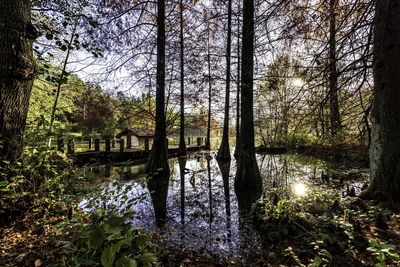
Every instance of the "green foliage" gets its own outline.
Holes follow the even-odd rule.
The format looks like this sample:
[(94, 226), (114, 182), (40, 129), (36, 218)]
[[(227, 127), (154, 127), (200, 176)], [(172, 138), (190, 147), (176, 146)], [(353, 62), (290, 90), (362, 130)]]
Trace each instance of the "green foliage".
[(309, 133), (299, 132), (291, 132), (281, 137), (278, 138), (281, 139), (277, 142), (283, 143), (290, 146), (294, 148), (300, 145), (307, 145), (312, 144), (316, 142), (316, 137), (313, 135)]
[[(25, 133), (25, 140), (30, 145), (37, 145), (45, 142), (48, 128), (50, 123), (50, 117), (56, 94), (56, 85), (53, 83), (46, 80), (44, 75), (40, 75), (35, 79), (32, 91), (27, 120), (27, 125)], [(53, 130), (53, 134), (58, 136), (63, 135), (71, 131), (75, 123), (74, 115), (78, 110), (74, 103), (75, 99), (83, 93), (85, 83), (75, 75), (70, 75), (67, 83), (63, 84), (55, 115), (55, 121)], [(54, 72), (61, 71), (56, 67), (51, 66), (51, 71)]]
[(41, 217), (48, 213), (55, 213), (64, 214), (70, 207), (70, 201), (65, 194), (66, 191), (73, 193), (79, 192), (80, 183), (87, 179), (79, 173), (71, 169), (71, 162), (62, 154), (51, 148), (46, 147), (32, 148), (27, 147), (21, 160), (16, 162), (4, 161), (0, 162), (0, 192), (2, 196), (0, 200), (0, 212), (4, 219), (14, 217), (19, 214), (29, 211), (37, 217)]
[(256, 219), (258, 227), (262, 233), (267, 242), (277, 245), (282, 243), (290, 245), (286, 251), (286, 255), (293, 259), (295, 263), (301, 266), (328, 266), (332, 259), (331, 253), (340, 253), (351, 247), (351, 241), (353, 237), (353, 227), (344, 219), (345, 212), (340, 199), (334, 194), (328, 190), (322, 191), (309, 189), (307, 194), (301, 197), (296, 197), (288, 192), (281, 190), (276, 190), (270, 193), (274, 201), (264, 201), (257, 204), (253, 214)]
[(296, 255), (296, 253), (292, 247), (289, 247), (285, 249), (285, 254), (293, 259), (297, 265), (298, 264), (301, 267), (316, 267), (329, 266), (329, 264), (332, 260), (332, 256), (328, 250), (324, 249), (315, 248), (317, 255), (312, 259), (310, 263), (306, 264), (302, 262), (300, 258)]
[(81, 231), (81, 234), (75, 247), (70, 254), (72, 254), (72, 262), (74, 266), (89, 265), (96, 265), (100, 263), (105, 267), (118, 266), (124, 267), (127, 266), (154, 266), (157, 262), (157, 256), (154, 254), (155, 248), (147, 235), (141, 233), (141, 228), (134, 227), (125, 222), (127, 216), (118, 217), (114, 215), (104, 216), (104, 210), (100, 209), (96, 213), (94, 222), (89, 225), (85, 225)]
[[(400, 256), (396, 251), (396, 246), (392, 244), (388, 244), (374, 240), (369, 240), (369, 247), (366, 249), (374, 255), (378, 261), (379, 262), (375, 264), (376, 267), (397, 266), (400, 264)], [(394, 264), (388, 264), (387, 262), (391, 260)]]

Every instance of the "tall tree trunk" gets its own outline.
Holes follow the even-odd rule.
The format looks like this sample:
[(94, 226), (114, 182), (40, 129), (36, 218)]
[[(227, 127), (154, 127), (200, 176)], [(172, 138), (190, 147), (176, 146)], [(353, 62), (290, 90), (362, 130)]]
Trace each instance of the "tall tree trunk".
[(240, 12), (241, 10), (240, 1), (238, 1), (238, 5), (237, 24), (238, 22), (237, 29), (237, 55), (238, 59), (237, 64), (237, 84), (236, 105), (236, 143), (234, 155), (235, 159), (238, 159), (240, 154), (240, 65), (241, 61), (240, 52)]
[(157, 3), (158, 9), (157, 24), (158, 28), (157, 35), (157, 65), (156, 88), (156, 121), (154, 141), (148, 162), (146, 168), (146, 173), (153, 173), (158, 172), (169, 173), (168, 154), (168, 147), (166, 133), (165, 99), (165, 0), (158, 0)]
[(71, 35), (71, 37), (68, 43), (66, 54), (63, 64), (63, 67), (60, 75), (57, 82), (57, 89), (55, 98), (51, 113), (50, 120), (50, 122), (48, 132), (48, 139), (47, 146), (51, 147), (51, 143), (52, 139), (51, 137), (54, 125), (55, 115), (57, 109), (58, 103), (60, 96), (62, 84), (64, 83), (63, 79), (64, 80), (66, 72), (66, 67), (67, 67), (70, 54), (72, 48), (71, 46), (73, 42), (74, 39), (77, 26), (76, 22), (75, 25)]
[(37, 37), (35, 28), (31, 25), (30, 0), (17, 0), (11, 1), (1, 0), (0, 5), (0, 66), (0, 159), (7, 160), (15, 160), (21, 157), (23, 145), (23, 133), (25, 128), (30, 96), (32, 91), (34, 69), (33, 52), (32, 46), (33, 40)]
[(254, 130), (253, 97), (253, 73), (254, 39), (254, 0), (244, 0), (243, 13), (242, 53), (242, 74), (241, 103), (241, 151), (237, 168), (235, 183), (235, 190), (238, 197), (238, 202), (241, 207), (246, 207), (246, 203), (249, 203), (255, 200), (261, 196), (262, 188), (262, 182), (255, 154)]
[(208, 86), (209, 84), (208, 93), (208, 113), (207, 132), (206, 145), (206, 149), (210, 150), (211, 148), (211, 140), (210, 142), (211, 134), (211, 116), (212, 110), (211, 112), (212, 92), (212, 86), (211, 67), (211, 63), (210, 44), (210, 33), (209, 24), (207, 24), (207, 53), (208, 73)]
[(330, 20), (330, 28), (329, 32), (330, 36), (329, 41), (329, 97), (330, 113), (331, 135), (334, 136), (341, 130), (341, 123), (339, 107), (338, 94), (338, 85), (337, 62), (336, 39), (336, 16), (337, 0), (330, 0), (329, 6)]
[(227, 39), (226, 58), (226, 62), (227, 66), (226, 71), (226, 85), (225, 106), (224, 123), (222, 140), (217, 156), (218, 159), (223, 160), (230, 160), (231, 158), (229, 144), (229, 120), (230, 98), (230, 87), (231, 65), (230, 67), (231, 61), (231, 34), (232, 4), (232, 0), (228, 0), (228, 28)]
[(178, 155), (183, 156), (187, 154), (187, 152), (185, 140), (185, 126), (184, 105), (184, 47), (183, 26), (183, 0), (180, 0), (180, 72), (181, 70), (180, 77), (180, 83), (181, 88), (180, 97), (180, 137)]
[(399, 103), (400, 95), (400, 4), (398, 0), (381, 0), (376, 3), (374, 42), (374, 99), (371, 113), (372, 125), (372, 131), (370, 153), (370, 176), (371, 182), (367, 194), (384, 193), (396, 201), (400, 201), (400, 107)]

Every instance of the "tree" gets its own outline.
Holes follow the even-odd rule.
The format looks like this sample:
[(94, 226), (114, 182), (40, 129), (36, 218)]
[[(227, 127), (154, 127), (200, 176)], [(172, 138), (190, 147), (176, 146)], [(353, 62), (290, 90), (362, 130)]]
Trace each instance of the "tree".
[(149, 159), (146, 168), (146, 173), (153, 173), (160, 170), (164, 173), (169, 173), (168, 156), (168, 147), (166, 135), (166, 127), (165, 104), (165, 0), (158, 0), (157, 3), (158, 10), (157, 21), (157, 65), (156, 88), (156, 118), (155, 135)]
[(330, 113), (331, 135), (334, 136), (341, 130), (341, 123), (339, 107), (338, 92), (338, 79), (337, 68), (336, 33), (336, 10), (337, 0), (330, 0), (329, 5), (329, 11), (330, 15), (329, 19), (330, 23), (329, 28), (329, 93)]
[(179, 149), (178, 154), (182, 156), (187, 154), (187, 152), (185, 140), (185, 126), (184, 105), (184, 47), (183, 26), (183, 5), (182, 0), (180, 0), (180, 72), (181, 70), (180, 77), (180, 83), (181, 88), (180, 97), (180, 134)]
[(212, 109), (211, 111), (212, 105), (212, 85), (211, 66), (211, 62), (210, 41), (210, 27), (209, 22), (207, 17), (206, 16), (207, 30), (207, 59), (208, 79), (208, 113), (207, 132), (206, 145), (206, 149), (210, 150), (211, 148), (211, 121)]
[(241, 147), (235, 182), (235, 189), (238, 195), (244, 192), (247, 198), (250, 197), (254, 200), (261, 196), (262, 182), (255, 154), (253, 100), (253, 83), (254, 29), (254, 0), (244, 0), (243, 11), (242, 56), (242, 76), (241, 99), (241, 129), (240, 133), (241, 143)]
[(228, 28), (227, 36), (226, 59), (226, 81), (225, 104), (224, 119), (223, 134), (222, 139), (219, 151), (218, 150), (217, 158), (223, 160), (230, 160), (231, 158), (229, 144), (229, 120), (230, 98), (230, 87), (231, 65), (230, 67), (231, 61), (231, 27), (232, 21), (231, 23), (232, 17), (232, 1), (228, 0), (228, 21), (227, 30)]
[(75, 36), (77, 25), (78, 22), (75, 22), (75, 25), (72, 31), (71, 36), (66, 47), (66, 55), (64, 60), (62, 69), (58, 79), (57, 80), (57, 85), (56, 94), (54, 102), (51, 113), (49, 126), (48, 133), (48, 139), (47, 144), (50, 148), (51, 144), (51, 137), (53, 129), (56, 111), (57, 109), (61, 91), (61, 88), (64, 83), (66, 83), (67, 78), (66, 77), (67, 72), (66, 71), (67, 66), (72, 48), (72, 44)]
[(398, 15), (400, 12), (400, 3), (396, 0), (381, 0), (376, 2), (376, 8), (374, 38), (374, 94), (373, 107), (371, 112), (372, 126), (372, 135), (370, 151), (370, 171), (371, 183), (366, 194), (371, 196), (376, 193), (382, 193), (386, 194), (396, 201), (400, 201), (400, 133), (400, 106), (398, 102), (400, 98), (400, 45), (400, 18)]
[(1, 68), (0, 77), (0, 136), (2, 143), (0, 143), (0, 158), (10, 160), (18, 159), (22, 155), (23, 139), (23, 133), (25, 128), (30, 96), (32, 88), (35, 65), (33, 59), (33, 52), (32, 45), (33, 41), (38, 35), (36, 30), (31, 23), (30, 1), (26, 0), (16, 0), (14, 1), (1, 1), (0, 4), (1, 13), (0, 18), (0, 34), (1, 38), (0, 45), (0, 64)]
[(238, 1), (237, 22), (237, 74), (237, 84), (236, 105), (236, 143), (234, 155), (235, 159), (238, 159), (240, 154), (240, 62), (241, 64), (240, 55), (240, 12), (241, 10), (240, 1)]

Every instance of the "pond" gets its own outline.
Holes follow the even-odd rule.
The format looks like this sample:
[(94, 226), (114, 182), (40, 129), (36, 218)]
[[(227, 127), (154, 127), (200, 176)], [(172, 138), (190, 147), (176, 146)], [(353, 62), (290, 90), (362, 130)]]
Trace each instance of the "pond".
[[(93, 173), (99, 177), (107, 178), (100, 187), (100, 193), (89, 196), (80, 203), (80, 207), (89, 211), (94, 211), (100, 208), (119, 213), (130, 211), (135, 213), (130, 220), (131, 225), (143, 227), (147, 230), (157, 231), (159, 239), (163, 240), (167, 249), (184, 252), (189, 251), (195, 251), (205, 258), (214, 257), (244, 264), (262, 253), (263, 247), (259, 234), (254, 228), (248, 216), (246, 211), (239, 210), (238, 203), (234, 188), (235, 166), (235, 159), (227, 163), (218, 163), (213, 153), (198, 153), (189, 155), (187, 159), (170, 159), (171, 175), (166, 179), (153, 179), (145, 181), (145, 164), (105, 165), (86, 167), (85, 170)], [(308, 187), (317, 186), (324, 181), (321, 178), (334, 166), (323, 161), (308, 157), (292, 154), (282, 155), (257, 155), (259, 165), (263, 180), (263, 197), (267, 198), (271, 188), (281, 188), (286, 190), (295, 197), (307, 193)], [(339, 192), (343, 187), (338, 180), (337, 184), (331, 182), (331, 186), (338, 186)]]

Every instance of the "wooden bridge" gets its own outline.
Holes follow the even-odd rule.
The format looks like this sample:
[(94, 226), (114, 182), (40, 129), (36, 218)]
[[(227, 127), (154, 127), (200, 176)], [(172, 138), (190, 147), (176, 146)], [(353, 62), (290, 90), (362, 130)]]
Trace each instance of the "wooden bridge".
[[(57, 144), (58, 151), (65, 152), (65, 144), (67, 149), (67, 155), (74, 160), (75, 163), (79, 165), (99, 163), (101, 164), (111, 162), (138, 161), (138, 162), (147, 160), (150, 152), (149, 142), (146, 142), (144, 148), (127, 148), (124, 139), (107, 138), (102, 140), (98, 138), (94, 139), (90, 139), (85, 144), (87, 145), (87, 149), (82, 152), (75, 152), (75, 141), (71, 139), (66, 140), (62, 139), (58, 139)], [(205, 147), (202, 143), (203, 139), (197, 139), (197, 143), (195, 145), (191, 144), (187, 146), (187, 151), (190, 152), (199, 151)], [(168, 155), (171, 157), (177, 156), (178, 152), (178, 145), (168, 145)]]

